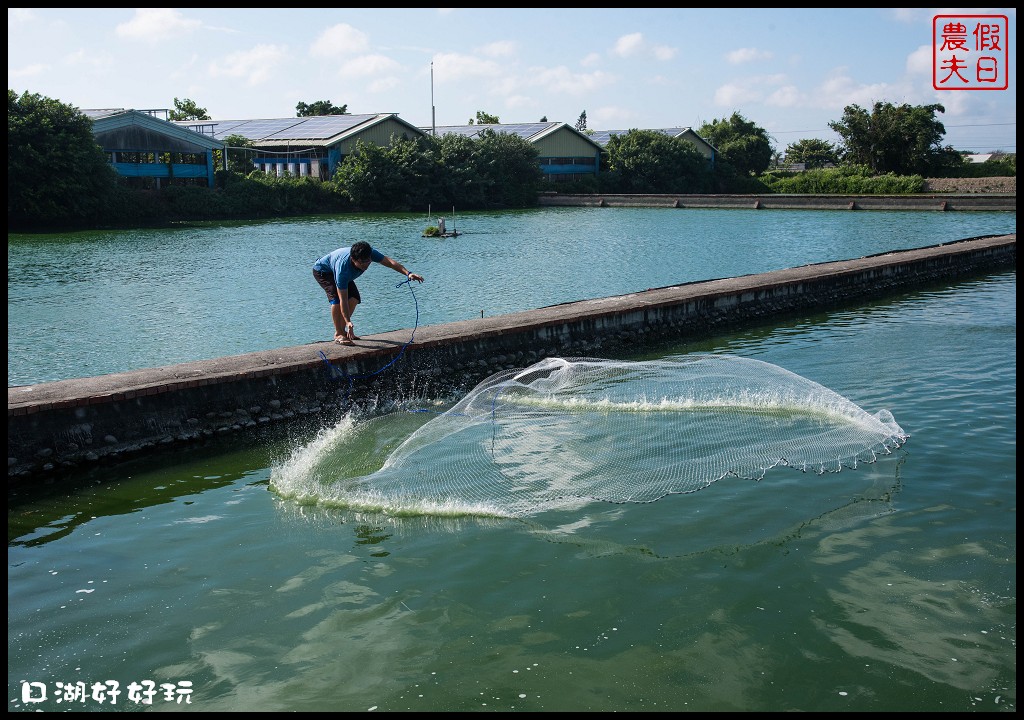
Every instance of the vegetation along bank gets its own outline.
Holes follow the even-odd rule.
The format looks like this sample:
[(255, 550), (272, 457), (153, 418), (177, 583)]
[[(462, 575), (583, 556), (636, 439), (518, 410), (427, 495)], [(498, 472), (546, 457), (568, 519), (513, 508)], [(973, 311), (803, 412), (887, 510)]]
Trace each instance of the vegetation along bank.
[[(957, 192), (938, 186), (950, 179), (1010, 179), (1015, 189), (1015, 153), (972, 164), (965, 153), (942, 145), (945, 129), (935, 116), (945, 109), (940, 105), (912, 106), (877, 103), (869, 110), (853, 105), (845, 108), (842, 119), (829, 124), (843, 140), (836, 146), (816, 139), (791, 142), (784, 155), (773, 147), (767, 131), (737, 113), (705, 124), (698, 131), (702, 143), (715, 151), (711, 160), (690, 141), (655, 130), (633, 129), (609, 136), (589, 174), (574, 175), (567, 181), (543, 172), (536, 146), (506, 129), (493, 116), (477, 115), (488, 126), (471, 137), (454, 133), (390, 137), (386, 144), (357, 143), (330, 177), (275, 175), (254, 168), (248, 139), (227, 137), (229, 150), (212, 150), (211, 165), (219, 168), (210, 183), (187, 177), (170, 177), (156, 189), (139, 182), (145, 178), (120, 176), (94, 137), (92, 120), (80, 110), (53, 99), (9, 90), (8, 232), (35, 232), (155, 226), (198, 221), (239, 220), (352, 212), (421, 212), (429, 207), (456, 207), (465, 210), (537, 207), (553, 189), (559, 195), (749, 195), (765, 204), (765, 195), (913, 195)], [(177, 102), (177, 120), (207, 119), (205, 111), (191, 101)], [(573, 131), (579, 139), (593, 137), (582, 114)], [(172, 169), (181, 153), (167, 152), (158, 159)], [(347, 113), (346, 107), (325, 103), (324, 113)], [(296, 112), (308, 115), (312, 106), (300, 102)]]

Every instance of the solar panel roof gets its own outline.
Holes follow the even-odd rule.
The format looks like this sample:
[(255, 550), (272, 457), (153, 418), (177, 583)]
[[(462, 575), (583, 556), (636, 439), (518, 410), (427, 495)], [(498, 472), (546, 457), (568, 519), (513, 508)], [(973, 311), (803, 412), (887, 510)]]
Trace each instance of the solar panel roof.
[(185, 121), (179, 123), (208, 134), (212, 133), (216, 139), (223, 140), (230, 135), (239, 135), (253, 142), (324, 141), (335, 137), (381, 116), (376, 114), (367, 114), (357, 115), (348, 114), (344, 115), (316, 116), (295, 118), (239, 120), (221, 120)]
[[(453, 126), (440, 126), (436, 128), (437, 135), (454, 134), (473, 138), (478, 137), (481, 132), (486, 129), (491, 129), (497, 132), (514, 134), (524, 139), (528, 140), (545, 131), (563, 125), (558, 122), (538, 122), (534, 123), (486, 124)], [(431, 128), (419, 128), (427, 133), (431, 133)]]
[[(629, 132), (629, 130), (603, 130), (589, 132), (585, 133), (596, 143), (602, 146), (606, 146), (612, 135), (623, 135)], [(674, 128), (657, 128), (651, 130), (665, 134), (671, 137), (676, 137), (692, 129), (687, 127), (676, 127)]]
[(79, 111), (91, 119), (96, 119), (120, 113), (127, 111), (122, 108), (117, 108), (113, 109), (82, 109)]
[(285, 127), (266, 136), (266, 139), (325, 139), (333, 137), (364, 123), (369, 119), (378, 116), (358, 115), (334, 115), (332, 116), (316, 116), (296, 119), (302, 121)]

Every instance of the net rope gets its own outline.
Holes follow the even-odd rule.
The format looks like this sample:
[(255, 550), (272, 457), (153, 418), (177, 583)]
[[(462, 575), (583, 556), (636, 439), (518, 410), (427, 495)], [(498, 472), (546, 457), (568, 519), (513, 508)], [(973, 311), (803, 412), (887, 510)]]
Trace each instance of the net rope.
[(349, 478), (341, 468), (346, 453), (330, 451), (359, 434), (357, 427), (335, 428), (333, 440), (320, 439), (272, 472), (272, 486), (283, 495), (384, 512), (498, 515), (516, 517), (598, 501), (613, 503), (651, 503), (667, 495), (693, 493), (729, 476), (761, 481), (772, 467), (786, 466), (818, 475), (873, 462), (902, 445), (909, 438), (886, 409), (872, 414), (824, 386), (764, 361), (725, 355), (698, 355), (652, 361), (621, 361), (587, 358), (548, 358), (526, 368), (498, 372), (483, 381), (452, 407), (421, 425), (393, 446), (380, 448), (379, 469)]

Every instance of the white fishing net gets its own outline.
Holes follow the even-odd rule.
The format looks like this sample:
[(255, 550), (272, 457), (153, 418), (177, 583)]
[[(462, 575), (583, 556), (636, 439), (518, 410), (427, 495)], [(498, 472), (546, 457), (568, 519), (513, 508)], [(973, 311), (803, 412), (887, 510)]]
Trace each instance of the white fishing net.
[(772, 468), (783, 465), (822, 475), (870, 462), (902, 445), (909, 438), (886, 410), (871, 414), (826, 387), (764, 361), (731, 356), (706, 355), (637, 362), (582, 358), (550, 358), (523, 369), (504, 371), (487, 378), (452, 408), (422, 424), (393, 449), (378, 447), (384, 456), (378, 470), (352, 477), (337, 465), (345, 455), (332, 453), (334, 470), (324, 462), (324, 448), (303, 460), (296, 456), (275, 474), (272, 482), (281, 494), (332, 502), (351, 507), (405, 513), (483, 514), (515, 517), (597, 501), (613, 503), (649, 503), (670, 494), (692, 493), (728, 476), (760, 480)]

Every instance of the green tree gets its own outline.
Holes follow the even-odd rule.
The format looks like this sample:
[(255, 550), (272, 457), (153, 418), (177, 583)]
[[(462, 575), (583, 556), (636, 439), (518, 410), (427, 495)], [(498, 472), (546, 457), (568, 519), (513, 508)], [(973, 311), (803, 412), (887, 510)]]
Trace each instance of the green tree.
[(482, 188), (483, 198), (486, 207), (507, 208), (535, 207), (543, 176), (539, 164), (537, 147), (515, 134), (485, 129), (478, 139), (477, 171)]
[[(254, 169), (253, 160), (257, 152), (252, 149), (252, 142), (243, 135), (231, 134), (224, 139), (227, 156), (227, 167), (229, 171), (246, 175)], [(217, 167), (223, 167), (223, 162), (216, 162)]]
[(481, 179), (480, 168), (480, 146), (476, 140), (456, 133), (447, 133), (433, 140), (434, 156), (438, 165), (433, 184), (430, 204), (441, 207), (481, 208), (485, 206), (484, 185)]
[(945, 134), (944, 126), (935, 117), (935, 112), (944, 112), (944, 106), (937, 104), (920, 106), (896, 105), (886, 102), (876, 102), (870, 113), (856, 104), (845, 107), (842, 120), (830, 122), (829, 126), (841, 136), (844, 163), (867, 166), (876, 174), (892, 173), (904, 175), (920, 174), (927, 177), (947, 166), (958, 164), (955, 151), (950, 147), (942, 147), (940, 143)]
[(577, 120), (575, 125), (575, 129), (581, 133), (587, 131), (587, 115), (584, 109), (581, 114)]
[(211, 119), (206, 109), (198, 107), (194, 101), (186, 98), (181, 100), (175, 97), (174, 102), (175, 109), (170, 111), (168, 117), (172, 121), (205, 120)]
[[(498, 116), (489, 114), (483, 111), (477, 111), (476, 116), (476, 124), (501, 124)], [(470, 119), (467, 124), (472, 125), (474, 124), (474, 120)]]
[(674, 138), (660, 131), (633, 129), (624, 134), (611, 136), (606, 148), (609, 177), (604, 181), (610, 190), (627, 193), (697, 193), (706, 192), (710, 186), (711, 178), (707, 160), (691, 143), (681, 138)]
[(428, 204), (430, 197), (430, 184), (433, 177), (433, 156), (426, 145), (416, 140), (393, 137), (387, 147), (357, 139), (355, 150), (345, 158), (332, 181), (347, 194), (357, 209), (371, 211), (409, 211)]
[(767, 131), (748, 120), (735, 111), (730, 117), (706, 123), (699, 129), (698, 134), (718, 150), (720, 158), (730, 164), (740, 176), (755, 176), (764, 173), (770, 165), (773, 151)]
[(334, 106), (330, 100), (322, 100), (309, 104), (300, 101), (296, 106), (296, 117), (302, 117), (350, 114), (347, 111), (347, 105), (338, 106)]
[(539, 122), (543, 123), (547, 123), (548, 121), (547, 116), (545, 115), (540, 118)]
[(806, 169), (816, 169), (824, 167), (829, 164), (838, 166), (840, 159), (840, 151), (834, 144), (818, 139), (802, 139), (787, 146), (785, 154), (786, 163), (803, 163)]
[(19, 96), (9, 89), (8, 99), (8, 229), (37, 229), (69, 227), (89, 227), (105, 220), (112, 211), (118, 190), (117, 177), (106, 155), (94, 139), (91, 119), (75, 108), (53, 99), (26, 92)]

